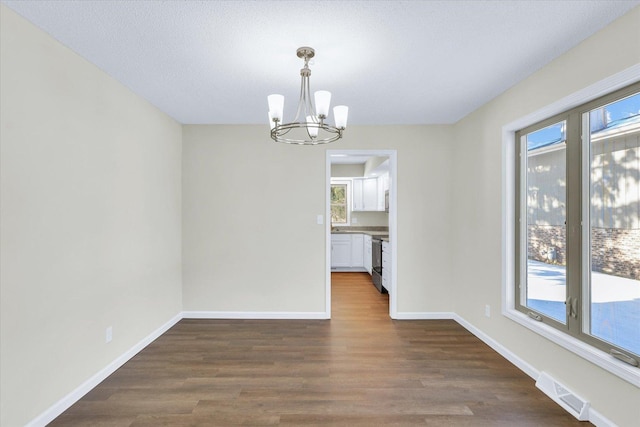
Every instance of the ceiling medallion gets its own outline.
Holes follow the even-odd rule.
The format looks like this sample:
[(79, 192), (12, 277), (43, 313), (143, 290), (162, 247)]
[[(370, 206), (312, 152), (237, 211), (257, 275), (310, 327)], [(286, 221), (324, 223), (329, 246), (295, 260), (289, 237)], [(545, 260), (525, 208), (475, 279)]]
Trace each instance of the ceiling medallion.
[(308, 66), (308, 61), (316, 55), (314, 49), (309, 47), (300, 47), (297, 51), (297, 56), (304, 60), (304, 67), (300, 70), (301, 80), (301, 87), (297, 113), (292, 122), (283, 123), (284, 95), (274, 94), (268, 96), (270, 130), (270, 136), (274, 141), (291, 144), (306, 145), (314, 145), (330, 143), (341, 138), (347, 123), (348, 107), (343, 105), (334, 107), (333, 110), (335, 127), (325, 123), (329, 113), (331, 93), (327, 91), (318, 91), (314, 92), (315, 108), (310, 95), (310, 88), (309, 79), (311, 72)]

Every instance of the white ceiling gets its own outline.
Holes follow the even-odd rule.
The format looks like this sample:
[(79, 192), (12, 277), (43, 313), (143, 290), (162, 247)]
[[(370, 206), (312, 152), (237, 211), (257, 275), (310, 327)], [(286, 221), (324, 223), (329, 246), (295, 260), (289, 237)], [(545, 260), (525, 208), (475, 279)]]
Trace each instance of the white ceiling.
[(333, 92), (332, 103), (350, 106), (349, 124), (423, 124), (454, 123), (639, 4), (640, 0), (532, 1), (138, 1), (17, 1), (1, 1), (183, 124), (267, 124), (267, 94), (285, 94), (285, 120), (294, 116), (299, 92), (299, 71), (303, 62), (294, 55), (298, 47), (307, 45), (316, 49), (311, 78), (311, 90), (327, 89)]

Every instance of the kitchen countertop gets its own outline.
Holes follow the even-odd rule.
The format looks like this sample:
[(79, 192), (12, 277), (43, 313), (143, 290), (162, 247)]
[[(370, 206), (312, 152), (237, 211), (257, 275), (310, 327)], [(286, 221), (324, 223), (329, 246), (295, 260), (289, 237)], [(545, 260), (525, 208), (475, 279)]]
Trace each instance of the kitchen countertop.
[(331, 234), (365, 234), (369, 235), (373, 237), (380, 237), (382, 240), (389, 241), (389, 232), (387, 227), (332, 227)]

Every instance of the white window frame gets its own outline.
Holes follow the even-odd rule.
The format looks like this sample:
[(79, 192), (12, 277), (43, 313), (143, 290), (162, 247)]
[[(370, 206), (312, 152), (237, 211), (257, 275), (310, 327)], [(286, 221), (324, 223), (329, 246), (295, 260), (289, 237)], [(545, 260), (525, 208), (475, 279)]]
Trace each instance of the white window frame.
[(608, 353), (598, 349), (551, 326), (534, 320), (516, 309), (515, 292), (516, 273), (515, 268), (515, 204), (518, 202), (515, 197), (515, 155), (517, 147), (514, 135), (517, 131), (610, 93), (629, 85), (640, 81), (640, 63), (618, 73), (557, 101), (539, 110), (503, 126), (502, 131), (502, 217), (502, 314), (506, 317), (604, 369), (639, 388), (640, 386), (640, 370), (615, 358)]
[(346, 223), (335, 223), (331, 222), (331, 217), (329, 217), (330, 225), (339, 227), (340, 226), (351, 226), (352, 195), (352, 180), (348, 178), (331, 178), (330, 185), (346, 185)]

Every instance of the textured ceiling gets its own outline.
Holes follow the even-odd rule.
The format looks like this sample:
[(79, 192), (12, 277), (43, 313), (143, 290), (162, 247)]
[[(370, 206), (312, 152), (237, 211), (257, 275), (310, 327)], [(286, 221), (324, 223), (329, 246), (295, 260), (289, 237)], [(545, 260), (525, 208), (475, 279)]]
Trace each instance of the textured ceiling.
[(1, 1), (183, 124), (267, 124), (267, 94), (285, 94), (285, 120), (294, 116), (299, 94), (299, 70), (303, 63), (295, 55), (296, 48), (307, 45), (316, 49), (311, 78), (311, 90), (327, 89), (333, 93), (332, 103), (350, 106), (349, 124), (421, 124), (454, 123), (639, 4), (640, 0), (620, 1), (350, 1)]

